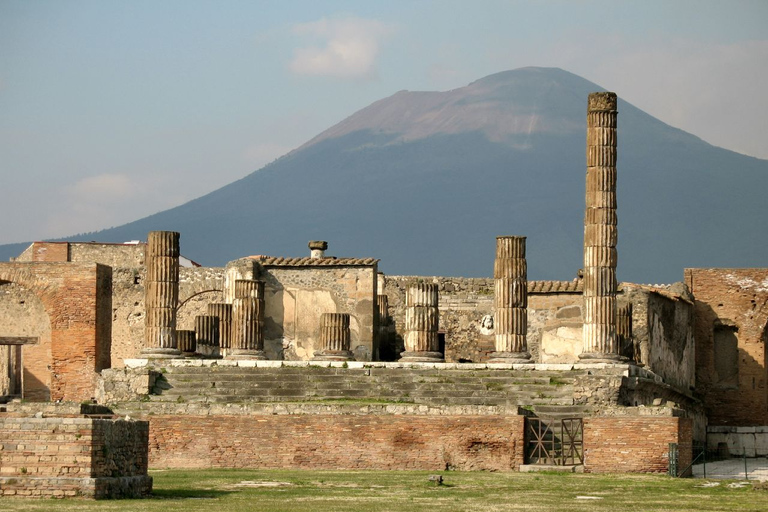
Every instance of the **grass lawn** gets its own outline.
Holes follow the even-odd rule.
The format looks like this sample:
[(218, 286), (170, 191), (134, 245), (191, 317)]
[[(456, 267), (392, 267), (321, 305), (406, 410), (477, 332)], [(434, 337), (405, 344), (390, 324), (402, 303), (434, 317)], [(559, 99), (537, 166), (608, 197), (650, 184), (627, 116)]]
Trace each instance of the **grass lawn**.
[[(673, 479), (665, 476), (629, 474), (598, 475), (537, 473), (443, 472), (444, 485), (437, 486), (428, 481), (429, 471), (309, 471), (275, 470), (168, 470), (150, 472), (154, 479), (154, 495), (150, 499), (103, 501), (0, 498), (0, 511), (86, 511), (91, 510), (185, 512), (312, 511), (481, 511), (485, 512), (522, 510), (561, 511), (587, 510), (592, 511), (747, 511), (764, 512), (768, 510), (768, 490), (731, 486), (729, 481), (714, 481), (702, 479)], [(717, 486), (703, 486), (709, 482), (717, 482)]]

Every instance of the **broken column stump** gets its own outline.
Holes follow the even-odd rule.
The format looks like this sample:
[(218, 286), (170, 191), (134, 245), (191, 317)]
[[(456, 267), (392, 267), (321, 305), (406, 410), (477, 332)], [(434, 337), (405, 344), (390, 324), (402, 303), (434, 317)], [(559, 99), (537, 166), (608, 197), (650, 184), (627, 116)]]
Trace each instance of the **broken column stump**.
[(404, 338), (405, 351), (401, 353), (400, 362), (444, 362), (444, 354), (440, 351), (439, 336), (439, 314), (438, 305), (439, 297), (437, 284), (416, 283), (408, 287), (406, 294), (405, 327), (406, 332)]
[(320, 340), (320, 350), (314, 352), (313, 360), (338, 361), (347, 361), (354, 360), (354, 356), (350, 349), (350, 315), (347, 313), (323, 313), (321, 317)]
[(527, 281), (526, 236), (499, 236), (497, 240), (494, 267), (494, 278), (495, 292), (494, 299), (495, 311), (494, 318), (495, 340), (495, 351), (488, 360), (491, 363), (523, 364), (532, 362), (527, 346)]

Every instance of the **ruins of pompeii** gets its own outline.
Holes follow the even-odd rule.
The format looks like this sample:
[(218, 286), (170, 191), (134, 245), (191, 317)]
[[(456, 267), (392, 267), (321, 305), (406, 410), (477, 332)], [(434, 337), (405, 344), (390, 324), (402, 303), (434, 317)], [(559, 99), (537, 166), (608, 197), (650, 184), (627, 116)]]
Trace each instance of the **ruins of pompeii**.
[(765, 344), (768, 339), (768, 269), (688, 268), (675, 285), (617, 283), (616, 136), (616, 94), (595, 92), (588, 97), (583, 267), (574, 281), (527, 281), (526, 233), (497, 237), (493, 279), (380, 274), (376, 258), (327, 257), (328, 241), (310, 241), (307, 258), (247, 255), (220, 268), (201, 267), (180, 254), (184, 234), (171, 231), (148, 232), (147, 241), (121, 244), (36, 242), (11, 261), (0, 264), (0, 496), (140, 497), (152, 491), (148, 468), (408, 469), (520, 471), (555, 466), (586, 472), (651, 472), (684, 474), (690, 469), (694, 444), (735, 455), (760, 456), (768, 454), (768, 397)]

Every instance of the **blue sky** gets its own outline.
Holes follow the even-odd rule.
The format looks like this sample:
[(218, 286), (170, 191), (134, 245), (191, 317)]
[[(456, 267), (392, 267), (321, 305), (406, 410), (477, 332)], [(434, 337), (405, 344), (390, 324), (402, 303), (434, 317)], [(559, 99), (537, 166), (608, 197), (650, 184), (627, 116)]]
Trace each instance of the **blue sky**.
[(449, 90), (498, 71), (527, 66), (558, 66), (603, 86), (656, 117), (716, 145), (761, 158), (768, 157), (768, 1), (504, 1), (396, 0), (338, 1), (70, 0), (0, 0), (0, 177), (4, 192), (0, 207), (0, 244), (64, 236), (118, 225), (185, 202), (249, 174), (368, 104), (401, 90)]

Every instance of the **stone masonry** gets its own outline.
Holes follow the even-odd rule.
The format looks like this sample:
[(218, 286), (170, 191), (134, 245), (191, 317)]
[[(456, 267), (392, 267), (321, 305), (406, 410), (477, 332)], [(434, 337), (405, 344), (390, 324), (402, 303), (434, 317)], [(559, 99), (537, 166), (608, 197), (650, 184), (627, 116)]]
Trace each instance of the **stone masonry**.
[(616, 271), (617, 259), (616, 172), (616, 157), (617, 97), (615, 93), (591, 93), (588, 98), (586, 205), (584, 236), (584, 309), (583, 340), (584, 348), (580, 358), (596, 361), (615, 361), (620, 358), (615, 329), (617, 311), (616, 294), (617, 288)]
[(496, 350), (489, 362), (508, 363), (532, 363), (527, 347), (527, 263), (525, 257), (525, 248), (526, 238), (518, 236), (505, 236), (496, 238), (496, 258), (494, 264), (495, 296), (495, 308), (494, 321)]
[(176, 317), (179, 289), (179, 233), (167, 231), (155, 231), (149, 233), (147, 247), (147, 280), (145, 288), (145, 307), (146, 311), (145, 334), (146, 343), (143, 353), (149, 357), (156, 358), (178, 357), (180, 353), (177, 347), (176, 334)]

